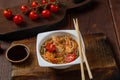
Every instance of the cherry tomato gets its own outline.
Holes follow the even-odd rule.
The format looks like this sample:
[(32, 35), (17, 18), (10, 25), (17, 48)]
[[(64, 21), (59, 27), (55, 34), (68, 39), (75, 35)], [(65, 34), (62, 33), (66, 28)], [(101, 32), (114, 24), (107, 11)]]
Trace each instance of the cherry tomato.
[(34, 8), (38, 6), (38, 2), (34, 1), (33, 1), (31, 5), (33, 8)]
[(42, 15), (43, 18), (49, 18), (51, 15), (50, 11), (46, 9), (47, 10), (43, 10), (41, 15)]
[(13, 19), (14, 23), (19, 24), (23, 22), (23, 17), (22, 16), (18, 14), (19, 15), (15, 15)]
[(32, 20), (37, 20), (39, 16), (35, 11), (31, 11), (29, 15), (29, 18)]
[(50, 2), (55, 2), (57, 0), (50, 0)]
[(21, 11), (23, 12), (27, 12), (28, 11), (28, 7), (24, 5), (23, 4), (20, 8)]
[(76, 59), (76, 55), (74, 54), (68, 54), (67, 56), (66, 54), (65, 61), (68, 63), (74, 61)]
[(50, 10), (51, 12), (55, 12), (55, 13), (59, 11), (59, 6), (57, 5), (51, 4), (50, 6)]
[(12, 16), (12, 10), (10, 9), (5, 9), (3, 12), (4, 17), (9, 18), (13, 17)]
[(56, 46), (54, 44), (48, 43), (46, 45), (46, 49), (50, 52), (54, 52), (56, 50)]
[(42, 4), (47, 4), (49, 3), (45, 0), (42, 0)]

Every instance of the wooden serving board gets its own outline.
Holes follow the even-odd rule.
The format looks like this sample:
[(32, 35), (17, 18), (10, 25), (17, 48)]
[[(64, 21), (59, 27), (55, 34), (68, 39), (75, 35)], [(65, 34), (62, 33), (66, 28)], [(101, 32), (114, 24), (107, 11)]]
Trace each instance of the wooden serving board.
[[(49, 68), (43, 68), (38, 65), (38, 63), (36, 55), (36, 37), (28, 39), (13, 42), (12, 44), (21, 43), (26, 45), (30, 48), (31, 52), (30, 57), (24, 62), (20, 64), (12, 64), (12, 80), (81, 80), (80, 70), (80, 66), (79, 65), (75, 65), (67, 69), (60, 70)], [(120, 76), (119, 70), (116, 64), (113, 53), (114, 53), (108, 39), (107, 38), (104, 34), (98, 33), (100, 34), (92, 34), (84, 35), (84, 39), (86, 48), (86, 53), (89, 64), (93, 74), (94, 80), (120, 80)], [(89, 80), (88, 75), (86, 69), (85, 70), (86, 80)]]
[[(42, 32), (50, 29), (48, 28), (51, 28), (52, 29), (57, 26), (63, 25), (65, 21), (64, 20), (66, 16), (66, 11), (69, 10), (79, 7), (81, 7), (86, 4), (90, 2), (90, 0), (83, 0), (82, 2), (78, 3), (74, 3), (74, 0), (58, 0), (65, 3), (66, 5), (67, 6), (60, 7), (60, 11), (57, 13), (52, 13), (52, 16), (50, 18), (46, 19), (45, 19), (40, 16), (40, 19), (36, 20), (38, 21), (33, 21), (30, 19), (29, 18), (29, 17), (23, 14), (20, 10), (20, 6), (18, 6), (11, 8), (13, 12), (13, 14), (19, 14), (23, 16), (23, 20), (24, 20), (22, 24), (18, 25), (15, 24), (12, 20), (13, 19), (9, 19), (9, 20), (4, 17), (2, 12), (4, 11), (2, 10), (0, 10), (0, 39), (9, 41), (14, 40), (22, 39), (24, 38), (33, 36), (40, 32)], [(42, 0), (37, 0), (40, 1)]]

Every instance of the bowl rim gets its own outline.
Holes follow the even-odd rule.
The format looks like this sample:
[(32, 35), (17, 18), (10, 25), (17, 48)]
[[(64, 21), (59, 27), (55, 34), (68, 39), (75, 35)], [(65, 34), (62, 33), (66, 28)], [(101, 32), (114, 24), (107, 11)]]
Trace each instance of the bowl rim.
[[(13, 44), (6, 50), (5, 54), (6, 52), (6, 59), (11, 62), (14, 63), (20, 63), (24, 61), (28, 58), (30, 54), (30, 50), (29, 47), (24, 44)], [(14, 47), (16, 46), (22, 46), (26, 48), (27, 50), (27, 54), (23, 59), (17, 60), (16, 61), (9, 58), (8, 55), (8, 51)]]
[[(55, 64), (48, 62), (41, 57), (43, 56), (41, 56), (39, 51), (40, 47), (40, 45), (39, 47), (40, 43), (45, 37), (50, 35), (56, 33), (62, 32), (70, 34), (76, 37), (77, 40), (77, 35), (77, 34), (75, 30), (54, 30), (56, 31), (52, 31), (40, 33), (37, 35), (36, 48), (37, 57), (39, 65), (39, 66), (44, 67), (58, 67), (62, 66), (73, 65), (81, 63), (80, 62), (80, 58), (79, 57), (77, 58), (73, 61), (69, 63), (61, 64)], [(84, 46), (84, 42), (82, 42), (83, 48)], [(79, 41), (77, 41), (77, 42), (78, 42)]]

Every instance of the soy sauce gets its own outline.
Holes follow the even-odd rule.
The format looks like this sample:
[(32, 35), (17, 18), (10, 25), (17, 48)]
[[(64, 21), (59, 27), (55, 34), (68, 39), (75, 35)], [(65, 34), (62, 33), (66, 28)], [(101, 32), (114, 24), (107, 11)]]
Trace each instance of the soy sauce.
[(15, 46), (11, 48), (8, 52), (8, 58), (12, 60), (17, 61), (24, 59), (27, 55), (28, 51), (27, 53), (27, 48), (24, 47), (24, 46), (18, 45), (20, 46)]

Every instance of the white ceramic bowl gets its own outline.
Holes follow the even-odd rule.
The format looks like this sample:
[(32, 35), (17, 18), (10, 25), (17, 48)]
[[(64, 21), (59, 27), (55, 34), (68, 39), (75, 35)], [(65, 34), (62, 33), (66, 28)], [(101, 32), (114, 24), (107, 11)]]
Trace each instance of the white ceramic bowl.
[[(41, 53), (40, 55), (40, 50), (41, 46), (46, 40), (50, 38), (54, 35), (56, 36), (60, 36), (61, 34), (61, 36), (66, 34), (66, 33), (71, 35), (71, 37), (77, 41), (77, 34), (75, 30), (56, 30), (58, 31), (53, 31), (41, 33), (40, 32), (37, 36), (36, 48), (38, 61), (40, 67), (51, 67), (57, 69), (64, 69), (76, 64), (79, 64), (80, 62), (80, 58), (79, 57), (73, 61), (69, 63), (61, 64), (55, 64), (48, 62), (42, 58)], [(83, 47), (84, 47), (84, 43), (82, 42)]]

